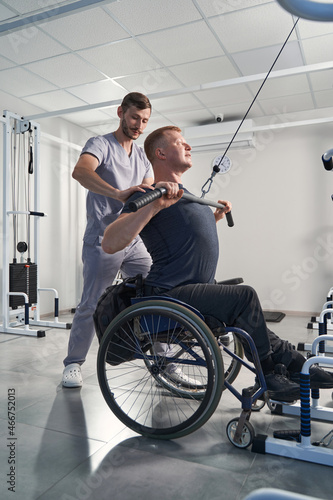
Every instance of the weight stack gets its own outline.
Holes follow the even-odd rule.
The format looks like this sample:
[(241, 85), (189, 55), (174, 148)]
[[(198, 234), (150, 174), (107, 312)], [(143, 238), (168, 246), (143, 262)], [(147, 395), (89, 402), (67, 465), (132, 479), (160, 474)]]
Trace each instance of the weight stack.
[[(33, 304), (37, 303), (37, 265), (33, 263), (11, 263), (9, 271), (9, 286), (10, 292), (20, 292), (28, 294), (29, 306)], [(24, 296), (9, 296), (9, 306), (13, 309), (25, 305)]]

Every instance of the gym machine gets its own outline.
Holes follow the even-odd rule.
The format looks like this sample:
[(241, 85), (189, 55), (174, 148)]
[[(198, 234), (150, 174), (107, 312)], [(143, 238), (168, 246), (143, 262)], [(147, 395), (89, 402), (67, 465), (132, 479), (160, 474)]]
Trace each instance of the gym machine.
[[(320, 315), (317, 317), (312, 317), (310, 321), (307, 326), (308, 329), (318, 329), (319, 335), (327, 334), (328, 331), (333, 331), (333, 287), (331, 287), (328, 292), (326, 297), (326, 301), (323, 306)], [(322, 154), (322, 160), (324, 167), (326, 171), (333, 171), (333, 149), (331, 149)], [(298, 349), (306, 351), (311, 351), (311, 344), (299, 344)], [(327, 346), (326, 348), (327, 352), (333, 352), (332, 346)], [(333, 202), (333, 194), (331, 197)]]
[[(320, 397), (320, 389), (312, 389), (311, 394), (309, 410), (310, 410), (311, 419), (329, 422), (333, 422), (333, 408), (321, 406), (319, 401)], [(326, 359), (325, 354), (328, 350), (328, 346), (326, 345), (329, 341), (333, 342), (333, 336), (325, 334), (325, 341), (321, 335), (320, 335), (314, 339), (310, 349), (311, 357), (317, 356), (321, 356), (321, 364), (325, 365)], [(288, 404), (270, 401), (269, 405), (273, 414), (284, 415), (292, 415), (296, 416), (300, 415), (300, 403)]]
[[(270, 454), (328, 466), (333, 466), (333, 455), (332, 448), (329, 447), (333, 440), (333, 430), (331, 430), (318, 441), (311, 440), (311, 420), (315, 419), (323, 421), (332, 422), (332, 408), (321, 408), (318, 403), (319, 397), (319, 390), (310, 390), (310, 377), (309, 370), (312, 365), (316, 363), (323, 366), (333, 366), (333, 358), (326, 358), (322, 355), (315, 354), (305, 362), (301, 371), (300, 386), (301, 399), (300, 404), (291, 405), (283, 404), (278, 404), (280, 410), (275, 413), (281, 414), (300, 415), (300, 429), (292, 430), (275, 431), (272, 437), (260, 434), (255, 437), (252, 448), (253, 452), (265, 454)], [(322, 342), (321, 335), (314, 340), (312, 350), (313, 353), (318, 352), (318, 345)], [(327, 341), (333, 340), (333, 336), (327, 336)], [(310, 396), (312, 391), (312, 399)]]
[[(45, 337), (45, 331), (39, 327), (59, 328), (71, 329), (71, 324), (59, 322), (59, 298), (57, 290), (53, 288), (41, 288), (39, 284), (38, 264), (39, 258), (39, 223), (41, 218), (47, 216), (39, 209), (40, 201), (39, 166), (40, 160), (40, 126), (37, 122), (27, 120), (12, 112), (4, 111), (2, 120), (3, 126), (3, 245), (2, 290), (2, 314), (3, 322), (0, 328), (1, 333), (41, 337)], [(41, 321), (40, 316), (40, 307), (39, 300), (41, 292), (51, 292), (54, 296), (54, 316), (53, 321)], [(26, 241), (19, 241), (19, 235), (24, 233)], [(32, 330), (31, 325), (39, 328)]]

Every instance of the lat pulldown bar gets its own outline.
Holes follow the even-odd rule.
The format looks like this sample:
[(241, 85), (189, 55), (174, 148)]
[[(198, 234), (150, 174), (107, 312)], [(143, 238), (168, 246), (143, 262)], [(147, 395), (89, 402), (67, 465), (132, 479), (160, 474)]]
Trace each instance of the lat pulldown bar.
[[(147, 205), (167, 193), (167, 189), (163, 187), (152, 190), (146, 193), (136, 200), (130, 202), (128, 206), (131, 212), (135, 212), (139, 209)], [(201, 198), (195, 196), (184, 192), (182, 198), (193, 202), (218, 208), (225, 208), (225, 205)], [(234, 223), (231, 212), (226, 213), (227, 222), (229, 227), (233, 227)]]

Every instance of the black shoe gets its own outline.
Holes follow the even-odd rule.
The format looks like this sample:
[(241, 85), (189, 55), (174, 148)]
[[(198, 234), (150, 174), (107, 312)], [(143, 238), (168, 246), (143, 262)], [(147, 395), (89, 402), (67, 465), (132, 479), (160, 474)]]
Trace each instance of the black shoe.
[(265, 375), (265, 379), (267, 387), (269, 398), (274, 400), (292, 403), (300, 398), (300, 388), (298, 384), (288, 379), (286, 375), (287, 371), (285, 366), (281, 364), (275, 365), (275, 372)]
[[(310, 376), (310, 385), (311, 389), (333, 389), (333, 373), (326, 371), (320, 367), (316, 365), (312, 365), (309, 370)], [(295, 373), (290, 373), (290, 379), (296, 383), (300, 383), (300, 373), (299, 372)]]

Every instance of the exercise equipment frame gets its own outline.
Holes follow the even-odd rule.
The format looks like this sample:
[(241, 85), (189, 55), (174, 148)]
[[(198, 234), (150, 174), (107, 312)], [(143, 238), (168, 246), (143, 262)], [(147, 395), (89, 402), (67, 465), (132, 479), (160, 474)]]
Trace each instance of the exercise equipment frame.
[(264, 454), (270, 454), (333, 467), (333, 453), (332, 449), (324, 448), (311, 443), (311, 423), (310, 400), (310, 378), (309, 369), (312, 364), (323, 364), (333, 366), (333, 358), (323, 358), (323, 356), (313, 356), (305, 362), (301, 371), (301, 379), (300, 383), (301, 397), (300, 415), (301, 425), (299, 435), (297, 440), (288, 440), (262, 435), (256, 436), (252, 448), (253, 452)]
[[(316, 319), (315, 323), (311, 324), (311, 328), (316, 329), (317, 327), (319, 335), (327, 335), (328, 330), (333, 330), (332, 318), (333, 310), (333, 301), (329, 299), (323, 306), (323, 308), (320, 314)], [(312, 344), (306, 343), (298, 343), (298, 350), (308, 351), (312, 352)], [(324, 352), (331, 353), (333, 352), (333, 346), (325, 346), (323, 342), (320, 346), (320, 351), (323, 355)], [(308, 328), (310, 328), (310, 324), (308, 324)], [(332, 297), (327, 298), (333, 298)]]
[[(5, 110), (3, 114), (3, 165), (3, 261), (2, 284), (2, 311), (3, 323), (0, 327), (0, 333), (40, 337), (45, 337), (45, 330), (29, 328), (30, 326), (69, 329), (71, 324), (59, 322), (58, 318), (59, 308), (59, 298), (57, 290), (53, 288), (41, 288), (37, 271), (37, 300), (33, 308), (33, 320), (29, 319), (30, 308), (28, 295), (23, 292), (16, 292), (10, 291), (9, 271), (10, 259), (9, 243), (10, 239), (10, 219), (22, 215), (27, 216), (29, 220), (33, 217), (34, 263), (37, 265), (39, 260), (39, 226), (40, 218), (47, 215), (40, 211), (40, 186), (39, 179), (40, 157), (40, 125), (36, 122), (27, 120), (12, 112)], [(22, 134), (31, 131), (33, 139), (32, 143), (33, 165), (33, 185), (34, 191), (33, 210), (11, 210), (10, 203), (12, 163), (11, 153), (12, 149), (12, 134)], [(54, 321), (41, 321), (40, 316), (39, 297), (41, 291), (54, 293)], [(24, 306), (15, 309), (16, 315), (24, 321), (11, 321), (9, 301), (11, 296), (21, 296), (24, 300)]]
[[(333, 408), (324, 407), (319, 404), (320, 392), (317, 388), (316, 390), (311, 390), (311, 398), (310, 407), (311, 419), (329, 422), (333, 422)], [(275, 406), (271, 413), (282, 415), (289, 415), (300, 416), (300, 402), (290, 405), (278, 402), (270, 401)], [(323, 342), (332, 341), (333, 341), (333, 335), (325, 335), (325, 340), (323, 341), (323, 337), (319, 336), (315, 338), (311, 346), (311, 352), (312, 356), (324, 355), (319, 351), (325, 349), (327, 352), (327, 346), (322, 346)], [(325, 364), (326, 359), (322, 358), (322, 364)]]

